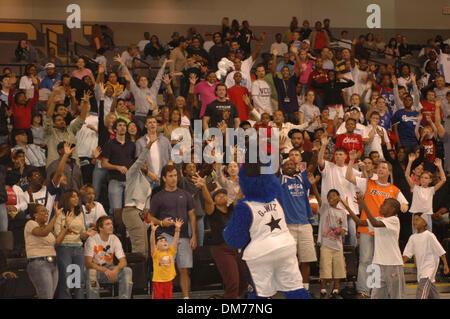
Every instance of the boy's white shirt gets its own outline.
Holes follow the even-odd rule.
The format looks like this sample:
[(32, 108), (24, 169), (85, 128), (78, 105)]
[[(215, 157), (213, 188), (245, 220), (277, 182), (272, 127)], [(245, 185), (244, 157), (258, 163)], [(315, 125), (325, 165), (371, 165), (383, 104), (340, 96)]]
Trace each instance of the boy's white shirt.
[(369, 231), (374, 233), (374, 254), (372, 262), (374, 264), (389, 266), (396, 265), (403, 265), (403, 261), (398, 242), (400, 231), (400, 222), (398, 216), (392, 216), (388, 217), (377, 217), (376, 219), (381, 221), (386, 227), (373, 227), (369, 220), (367, 219)]

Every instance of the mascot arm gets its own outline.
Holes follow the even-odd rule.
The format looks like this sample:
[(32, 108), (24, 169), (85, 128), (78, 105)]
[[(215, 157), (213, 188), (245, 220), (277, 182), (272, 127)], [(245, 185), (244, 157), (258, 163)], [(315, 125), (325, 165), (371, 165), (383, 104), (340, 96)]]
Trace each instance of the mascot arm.
[(231, 220), (227, 223), (226, 227), (223, 232), (223, 236), (227, 244), (231, 247), (237, 248), (239, 249), (245, 247), (249, 243), (250, 239), (249, 229), (251, 225), (252, 221), (252, 216), (249, 207), (241, 202), (236, 205)]

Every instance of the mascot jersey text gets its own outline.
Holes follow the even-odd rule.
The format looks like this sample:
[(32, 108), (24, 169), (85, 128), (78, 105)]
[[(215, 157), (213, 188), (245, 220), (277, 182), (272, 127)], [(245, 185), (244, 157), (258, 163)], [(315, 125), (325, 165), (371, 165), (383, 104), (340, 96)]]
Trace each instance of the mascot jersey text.
[(239, 183), (245, 198), (239, 200), (234, 210), (232, 218), (228, 223), (223, 233), (226, 243), (232, 247), (243, 249), (243, 259), (246, 263), (249, 271), (249, 282), (253, 289), (249, 294), (249, 299), (272, 297), (278, 290), (283, 292), (288, 299), (311, 299), (308, 291), (304, 288), (296, 254), (296, 244), (286, 225), (284, 214), (281, 204), (281, 187), (274, 174), (261, 174), (261, 164), (245, 164), (239, 170)]

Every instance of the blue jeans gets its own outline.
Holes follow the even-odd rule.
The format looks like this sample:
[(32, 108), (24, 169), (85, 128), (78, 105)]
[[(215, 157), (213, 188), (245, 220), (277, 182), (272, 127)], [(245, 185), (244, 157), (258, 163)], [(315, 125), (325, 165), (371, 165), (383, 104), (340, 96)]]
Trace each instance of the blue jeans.
[[(427, 223), (426, 230), (432, 232), (432, 215), (430, 214), (425, 214), (427, 217)], [(414, 214), (413, 212), (412, 225), (412, 234), (418, 233), (417, 232), (417, 231), (414, 227)]]
[(356, 226), (356, 225), (351, 216), (347, 216), (348, 228), (348, 233), (346, 237), (346, 242), (350, 244), (351, 246), (356, 247), (357, 245)]
[(117, 208), (123, 208), (123, 201), (125, 190), (126, 182), (124, 181), (113, 180), (115, 179), (109, 181), (108, 189), (108, 193), (110, 208), (110, 215), (113, 216), (113, 210)]
[(44, 260), (33, 260), (28, 263), (27, 268), (27, 272), (32, 283), (36, 291), (38, 299), (53, 299), (58, 283), (58, 268), (56, 263), (50, 263)]
[(360, 233), (359, 258), (358, 275), (356, 284), (356, 288), (358, 293), (364, 293), (365, 295), (370, 296), (370, 289), (367, 285), (367, 280), (368, 276), (367, 269), (368, 265), (372, 264), (373, 257), (374, 251), (374, 236), (369, 234), (364, 233)]
[[(99, 283), (112, 283), (103, 272), (100, 272), (95, 269), (86, 269), (86, 278), (89, 278), (86, 281), (87, 299), (100, 299), (99, 288)], [(133, 284), (132, 275), (132, 268), (126, 267), (119, 271), (116, 281), (118, 282), (119, 288), (119, 299), (130, 299), (131, 297)]]
[[(80, 286), (74, 287), (75, 295), (75, 299), (84, 299), (83, 289), (84, 285), (84, 277), (85, 269), (84, 271), (85, 263), (84, 250), (82, 246), (63, 246), (56, 246), (57, 260), (59, 275), (57, 299), (72, 299), (69, 287), (67, 285), (67, 279), (73, 278), (75, 273), (73, 270), (67, 269), (68, 266), (74, 264), (79, 266), (79, 270), (80, 280), (79, 279)], [(70, 282), (74, 282), (71, 279)], [(77, 280), (74, 281), (77, 283)]]
[(0, 204), (0, 232), (4, 232), (8, 231), (8, 216), (6, 206), (6, 204)]
[[(197, 235), (197, 246), (199, 247), (203, 246), (204, 234), (205, 230), (204, 225), (204, 216), (198, 216), (196, 217)], [(190, 223), (188, 220), (188, 232), (190, 237), (192, 237), (192, 232)]]
[(93, 174), (93, 186), (96, 194), (95, 197), (95, 201), (99, 201), (101, 194), (102, 184), (104, 184), (105, 183), (107, 179), (108, 171), (107, 169), (101, 168), (99, 167), (99, 163), (97, 162), (94, 169)]

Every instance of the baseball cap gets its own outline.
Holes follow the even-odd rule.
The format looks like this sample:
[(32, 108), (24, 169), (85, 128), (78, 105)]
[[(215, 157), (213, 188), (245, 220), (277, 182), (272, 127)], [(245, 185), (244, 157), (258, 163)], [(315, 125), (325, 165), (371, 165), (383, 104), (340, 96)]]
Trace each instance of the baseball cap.
[(46, 69), (51, 68), (55, 68), (55, 65), (52, 63), (47, 63), (44, 68)]
[(306, 39), (301, 42), (305, 42), (309, 45), (310, 45), (310, 41), (307, 39)]

